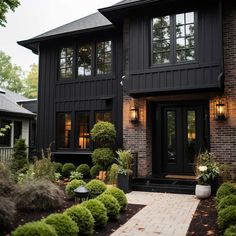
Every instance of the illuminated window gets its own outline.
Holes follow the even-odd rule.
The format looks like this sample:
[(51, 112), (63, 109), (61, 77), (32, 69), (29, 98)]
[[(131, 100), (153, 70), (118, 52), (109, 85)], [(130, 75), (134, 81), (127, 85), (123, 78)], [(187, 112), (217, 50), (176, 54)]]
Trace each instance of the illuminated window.
[(78, 132), (77, 143), (77, 147), (80, 149), (89, 149), (90, 145), (90, 133), (89, 117), (89, 113), (85, 112), (78, 112), (76, 117), (76, 121), (78, 126)]
[(69, 47), (67, 48), (62, 48), (60, 52), (60, 79), (71, 78), (73, 73), (73, 48)]
[(107, 111), (103, 112), (96, 112), (95, 115), (96, 122), (100, 121), (104, 121), (111, 122), (112, 120), (112, 116), (110, 111)]
[(57, 147), (60, 148), (71, 148), (71, 114), (69, 113), (58, 113), (57, 116)]

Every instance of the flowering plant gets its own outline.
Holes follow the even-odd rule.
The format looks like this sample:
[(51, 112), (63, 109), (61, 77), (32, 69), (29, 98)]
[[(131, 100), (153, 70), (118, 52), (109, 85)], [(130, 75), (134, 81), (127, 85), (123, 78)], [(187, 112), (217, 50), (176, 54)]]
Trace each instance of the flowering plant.
[(197, 180), (200, 185), (207, 185), (211, 183), (219, 174), (219, 169), (218, 165), (215, 161), (214, 158), (214, 154), (207, 151), (205, 151), (205, 152), (198, 155), (196, 162), (196, 168), (195, 173), (196, 171)]

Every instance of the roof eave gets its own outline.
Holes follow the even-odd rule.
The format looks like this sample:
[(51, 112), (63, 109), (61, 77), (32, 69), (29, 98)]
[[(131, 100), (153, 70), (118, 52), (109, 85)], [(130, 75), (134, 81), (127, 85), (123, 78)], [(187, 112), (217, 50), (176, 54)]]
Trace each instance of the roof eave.
[(14, 112), (5, 110), (1, 110), (0, 108), (0, 114), (7, 116), (13, 116), (17, 117), (28, 118), (32, 119), (36, 117), (37, 115), (34, 113), (26, 113)]

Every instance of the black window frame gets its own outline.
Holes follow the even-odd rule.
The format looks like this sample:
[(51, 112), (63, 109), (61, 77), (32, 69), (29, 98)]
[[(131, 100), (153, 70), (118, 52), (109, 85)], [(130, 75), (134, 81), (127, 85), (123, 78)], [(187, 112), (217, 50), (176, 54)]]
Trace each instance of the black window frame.
[[(2, 143), (0, 143), (0, 148), (11, 148), (13, 144), (12, 141), (12, 127), (11, 123), (12, 125), (12, 120), (5, 118), (4, 118), (0, 120), (0, 128), (5, 128), (6, 124), (7, 125), (11, 126), (11, 127), (9, 130), (8, 128), (6, 132), (4, 132), (4, 136), (0, 136), (0, 140)], [(9, 145), (7, 144), (8, 145), (2, 144), (7, 141), (4, 140), (6, 139), (9, 138), (9, 140), (7, 140), (9, 143)]]
[[(150, 19), (150, 57), (149, 55), (150, 61), (150, 66), (155, 68), (156, 67), (161, 67), (177, 65), (189, 64), (193, 64), (198, 62), (198, 16), (198, 12), (193, 10), (192, 11), (180, 12), (173, 14), (167, 14), (163, 15), (153, 16)], [(195, 55), (194, 60), (185, 61), (177, 62), (176, 51), (176, 15), (181, 14), (189, 13), (191, 12), (195, 13), (194, 14), (194, 53)], [(168, 63), (155, 64), (153, 61), (153, 19), (160, 17), (164, 17), (165, 16), (170, 16), (170, 62)]]

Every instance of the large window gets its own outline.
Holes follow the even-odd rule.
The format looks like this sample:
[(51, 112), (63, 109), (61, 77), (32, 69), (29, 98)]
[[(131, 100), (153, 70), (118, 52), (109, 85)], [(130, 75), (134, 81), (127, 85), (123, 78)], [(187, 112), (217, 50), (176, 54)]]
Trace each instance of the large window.
[(98, 42), (96, 45), (96, 61), (97, 75), (110, 74), (111, 74), (112, 68), (112, 60), (111, 45), (111, 41), (104, 41), (102, 42)]
[(78, 76), (91, 76), (92, 70), (92, 46), (90, 45), (82, 45), (84, 46), (80, 46), (78, 50)]
[(57, 147), (60, 148), (71, 148), (71, 127), (72, 129), (71, 122), (71, 113), (58, 113), (57, 116)]
[[(8, 127), (4, 133), (3, 131), (4, 135), (2, 136), (0, 136), (0, 147), (11, 147), (11, 131), (12, 133), (11, 129), (8, 129)], [(11, 125), (11, 121), (9, 120), (1, 120), (0, 123), (0, 128), (6, 128), (6, 126), (10, 126)]]
[(60, 52), (60, 75), (59, 75), (61, 79), (70, 78), (72, 77), (73, 71), (73, 49), (72, 47), (68, 47), (66, 48), (62, 48)]
[(195, 60), (195, 28), (194, 11), (185, 13), (174, 15), (165, 16), (153, 18), (152, 23), (152, 64), (157, 65), (171, 63), (175, 63), (191, 61)]
[(90, 143), (90, 126), (89, 121), (90, 123), (89, 114), (88, 112), (78, 112), (76, 117), (76, 121), (78, 126), (77, 145), (77, 148), (82, 149), (89, 149)]

